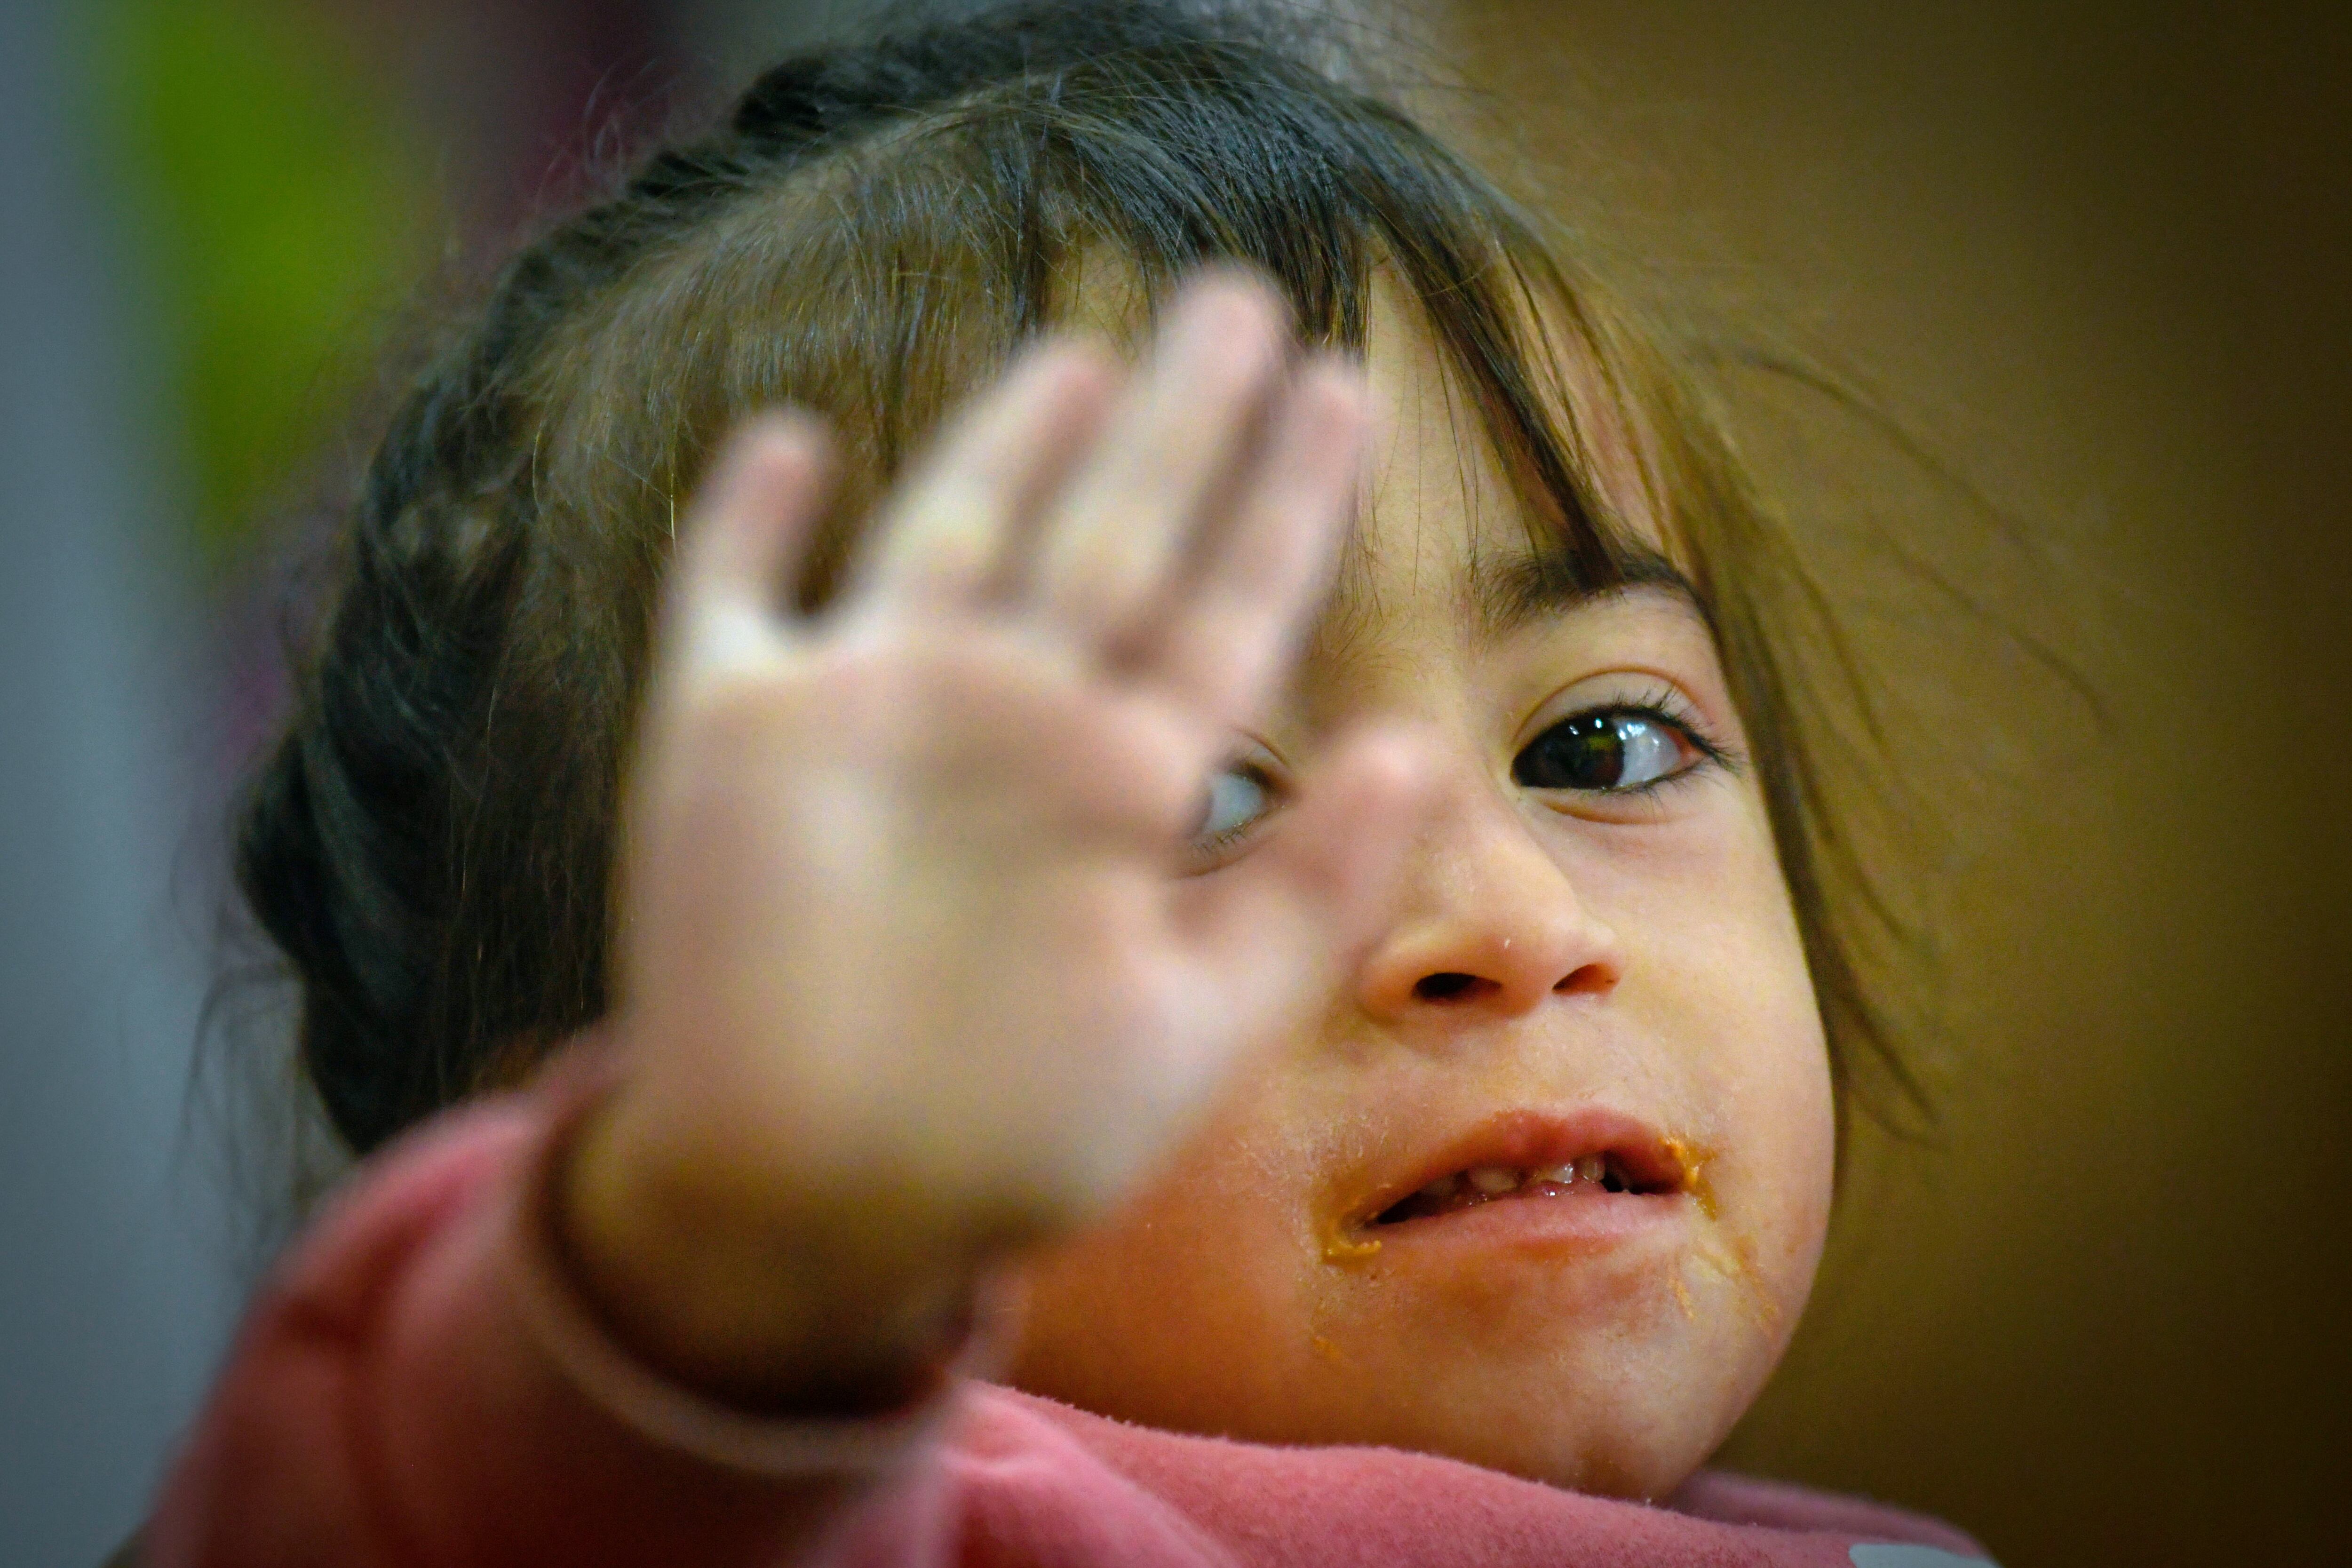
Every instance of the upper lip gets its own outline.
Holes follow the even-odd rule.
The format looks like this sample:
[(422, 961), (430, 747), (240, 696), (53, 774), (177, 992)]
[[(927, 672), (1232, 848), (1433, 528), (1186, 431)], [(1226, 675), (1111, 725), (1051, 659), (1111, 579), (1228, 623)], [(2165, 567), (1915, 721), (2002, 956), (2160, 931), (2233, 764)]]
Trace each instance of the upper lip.
[(1692, 1190), (1698, 1172), (1687, 1146), (1637, 1117), (1611, 1108), (1588, 1107), (1562, 1113), (1524, 1109), (1492, 1114), (1425, 1152), (1385, 1169), (1370, 1188), (1347, 1205), (1343, 1226), (1350, 1231), (1368, 1225), (1387, 1210), (1443, 1177), (1483, 1165), (1537, 1170), (1594, 1155), (1608, 1156), (1643, 1192), (1675, 1194)]

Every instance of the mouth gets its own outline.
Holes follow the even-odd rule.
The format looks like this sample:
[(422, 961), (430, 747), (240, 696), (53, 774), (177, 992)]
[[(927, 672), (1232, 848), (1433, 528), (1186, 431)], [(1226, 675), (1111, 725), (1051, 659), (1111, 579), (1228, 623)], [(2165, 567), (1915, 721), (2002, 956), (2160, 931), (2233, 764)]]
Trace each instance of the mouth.
[(1451, 1214), (1495, 1202), (1537, 1198), (1556, 1199), (1594, 1194), (1674, 1195), (1684, 1190), (1680, 1184), (1647, 1180), (1632, 1169), (1621, 1152), (1610, 1150), (1538, 1169), (1484, 1163), (1443, 1175), (1373, 1217), (1369, 1224), (1376, 1227)]
[(1501, 1205), (1528, 1209), (1525, 1219), (1537, 1222), (1539, 1205), (1551, 1224), (1661, 1216), (1683, 1206), (1681, 1199), (1704, 1196), (1703, 1159), (1690, 1143), (1662, 1135), (1634, 1118), (1597, 1110), (1559, 1118), (1519, 1111), (1489, 1120), (1400, 1172), (1351, 1210), (1341, 1233), (1359, 1247), (1408, 1235), (1450, 1229), (1456, 1217)]

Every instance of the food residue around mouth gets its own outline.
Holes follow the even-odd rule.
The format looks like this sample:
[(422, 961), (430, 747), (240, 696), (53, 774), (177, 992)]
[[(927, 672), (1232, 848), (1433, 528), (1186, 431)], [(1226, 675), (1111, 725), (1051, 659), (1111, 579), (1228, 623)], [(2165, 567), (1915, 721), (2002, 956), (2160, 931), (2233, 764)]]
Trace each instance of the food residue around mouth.
[(1378, 1254), (1382, 1244), (1378, 1238), (1359, 1238), (1350, 1236), (1341, 1229), (1335, 1229), (1324, 1237), (1322, 1257), (1325, 1263), (1339, 1264), (1360, 1263)]
[[(1725, 1245), (1719, 1241), (1702, 1245), (1689, 1255), (1689, 1262), (1705, 1274), (1733, 1289), (1756, 1329), (1769, 1332), (1778, 1325), (1780, 1314), (1759, 1268), (1752, 1243), (1742, 1237)], [(1677, 1278), (1675, 1287), (1688, 1317), (1687, 1290)]]
[(1718, 1207), (1715, 1193), (1706, 1175), (1706, 1167), (1712, 1158), (1712, 1152), (1681, 1138), (1669, 1137), (1663, 1141), (1664, 1148), (1676, 1163), (1680, 1171), (1679, 1191), (1689, 1194), (1703, 1215), (1709, 1219), (1718, 1218)]
[(1442, 1176), (1369, 1218), (1351, 1225), (1344, 1218), (1333, 1218), (1321, 1237), (1321, 1260), (1331, 1265), (1359, 1265), (1378, 1255), (1383, 1243), (1372, 1231), (1399, 1223), (1449, 1215), (1499, 1201), (1614, 1196), (1690, 1196), (1700, 1214), (1711, 1221), (1718, 1216), (1717, 1196), (1706, 1173), (1713, 1152), (1692, 1141), (1671, 1136), (1660, 1141), (1665, 1162), (1603, 1151), (1543, 1167), (1476, 1165)]

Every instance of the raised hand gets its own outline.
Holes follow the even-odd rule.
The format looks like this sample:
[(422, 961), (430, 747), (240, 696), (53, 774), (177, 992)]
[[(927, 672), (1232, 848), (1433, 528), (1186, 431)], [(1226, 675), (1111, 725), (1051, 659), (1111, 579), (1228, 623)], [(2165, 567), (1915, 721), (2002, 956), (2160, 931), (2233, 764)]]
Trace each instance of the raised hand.
[(1392, 732), (1343, 739), (1253, 852), (1205, 875), (1186, 856), (1209, 780), (1284, 679), (1349, 516), (1368, 414), (1360, 374), (1332, 358), (1296, 359), (1278, 300), (1254, 280), (1227, 274), (1195, 282), (1176, 302), (1147, 367), (1129, 378), (1099, 352), (1068, 342), (1034, 350), (961, 418), (877, 517), (842, 595), (817, 618), (793, 615), (789, 587), (824, 492), (822, 433), (786, 416), (741, 433), (710, 480), (681, 547), (631, 790), (618, 938), (625, 1082), (582, 1142), (566, 1182), (567, 1232), (595, 1294), (646, 1352), (708, 1385), (780, 1397), (858, 1386), (921, 1354), (992, 1260), (1086, 1223), (1129, 1190), (1247, 1051), (1271, 1046), (1310, 1016), (1374, 930), (1418, 808), (1412, 744)]

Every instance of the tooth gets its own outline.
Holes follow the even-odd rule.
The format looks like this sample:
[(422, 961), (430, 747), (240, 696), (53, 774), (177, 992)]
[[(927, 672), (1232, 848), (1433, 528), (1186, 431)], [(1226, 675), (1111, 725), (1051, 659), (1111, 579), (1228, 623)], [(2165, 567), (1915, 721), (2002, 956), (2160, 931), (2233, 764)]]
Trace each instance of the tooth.
[(1563, 1185), (1572, 1184), (1578, 1178), (1578, 1166), (1572, 1162), (1538, 1170), (1531, 1173), (1530, 1180), (1553, 1183)]
[(1587, 1182), (1599, 1182), (1607, 1172), (1607, 1162), (1601, 1154), (1587, 1154), (1575, 1163), (1578, 1173)]
[(1459, 1177), (1453, 1174), (1448, 1174), (1426, 1185), (1417, 1195), (1433, 1201), (1444, 1201), (1455, 1195), (1459, 1186)]
[(1469, 1183), (1481, 1194), (1495, 1196), (1512, 1191), (1519, 1185), (1519, 1173), (1511, 1168), (1489, 1165), (1473, 1168), (1467, 1173)]

